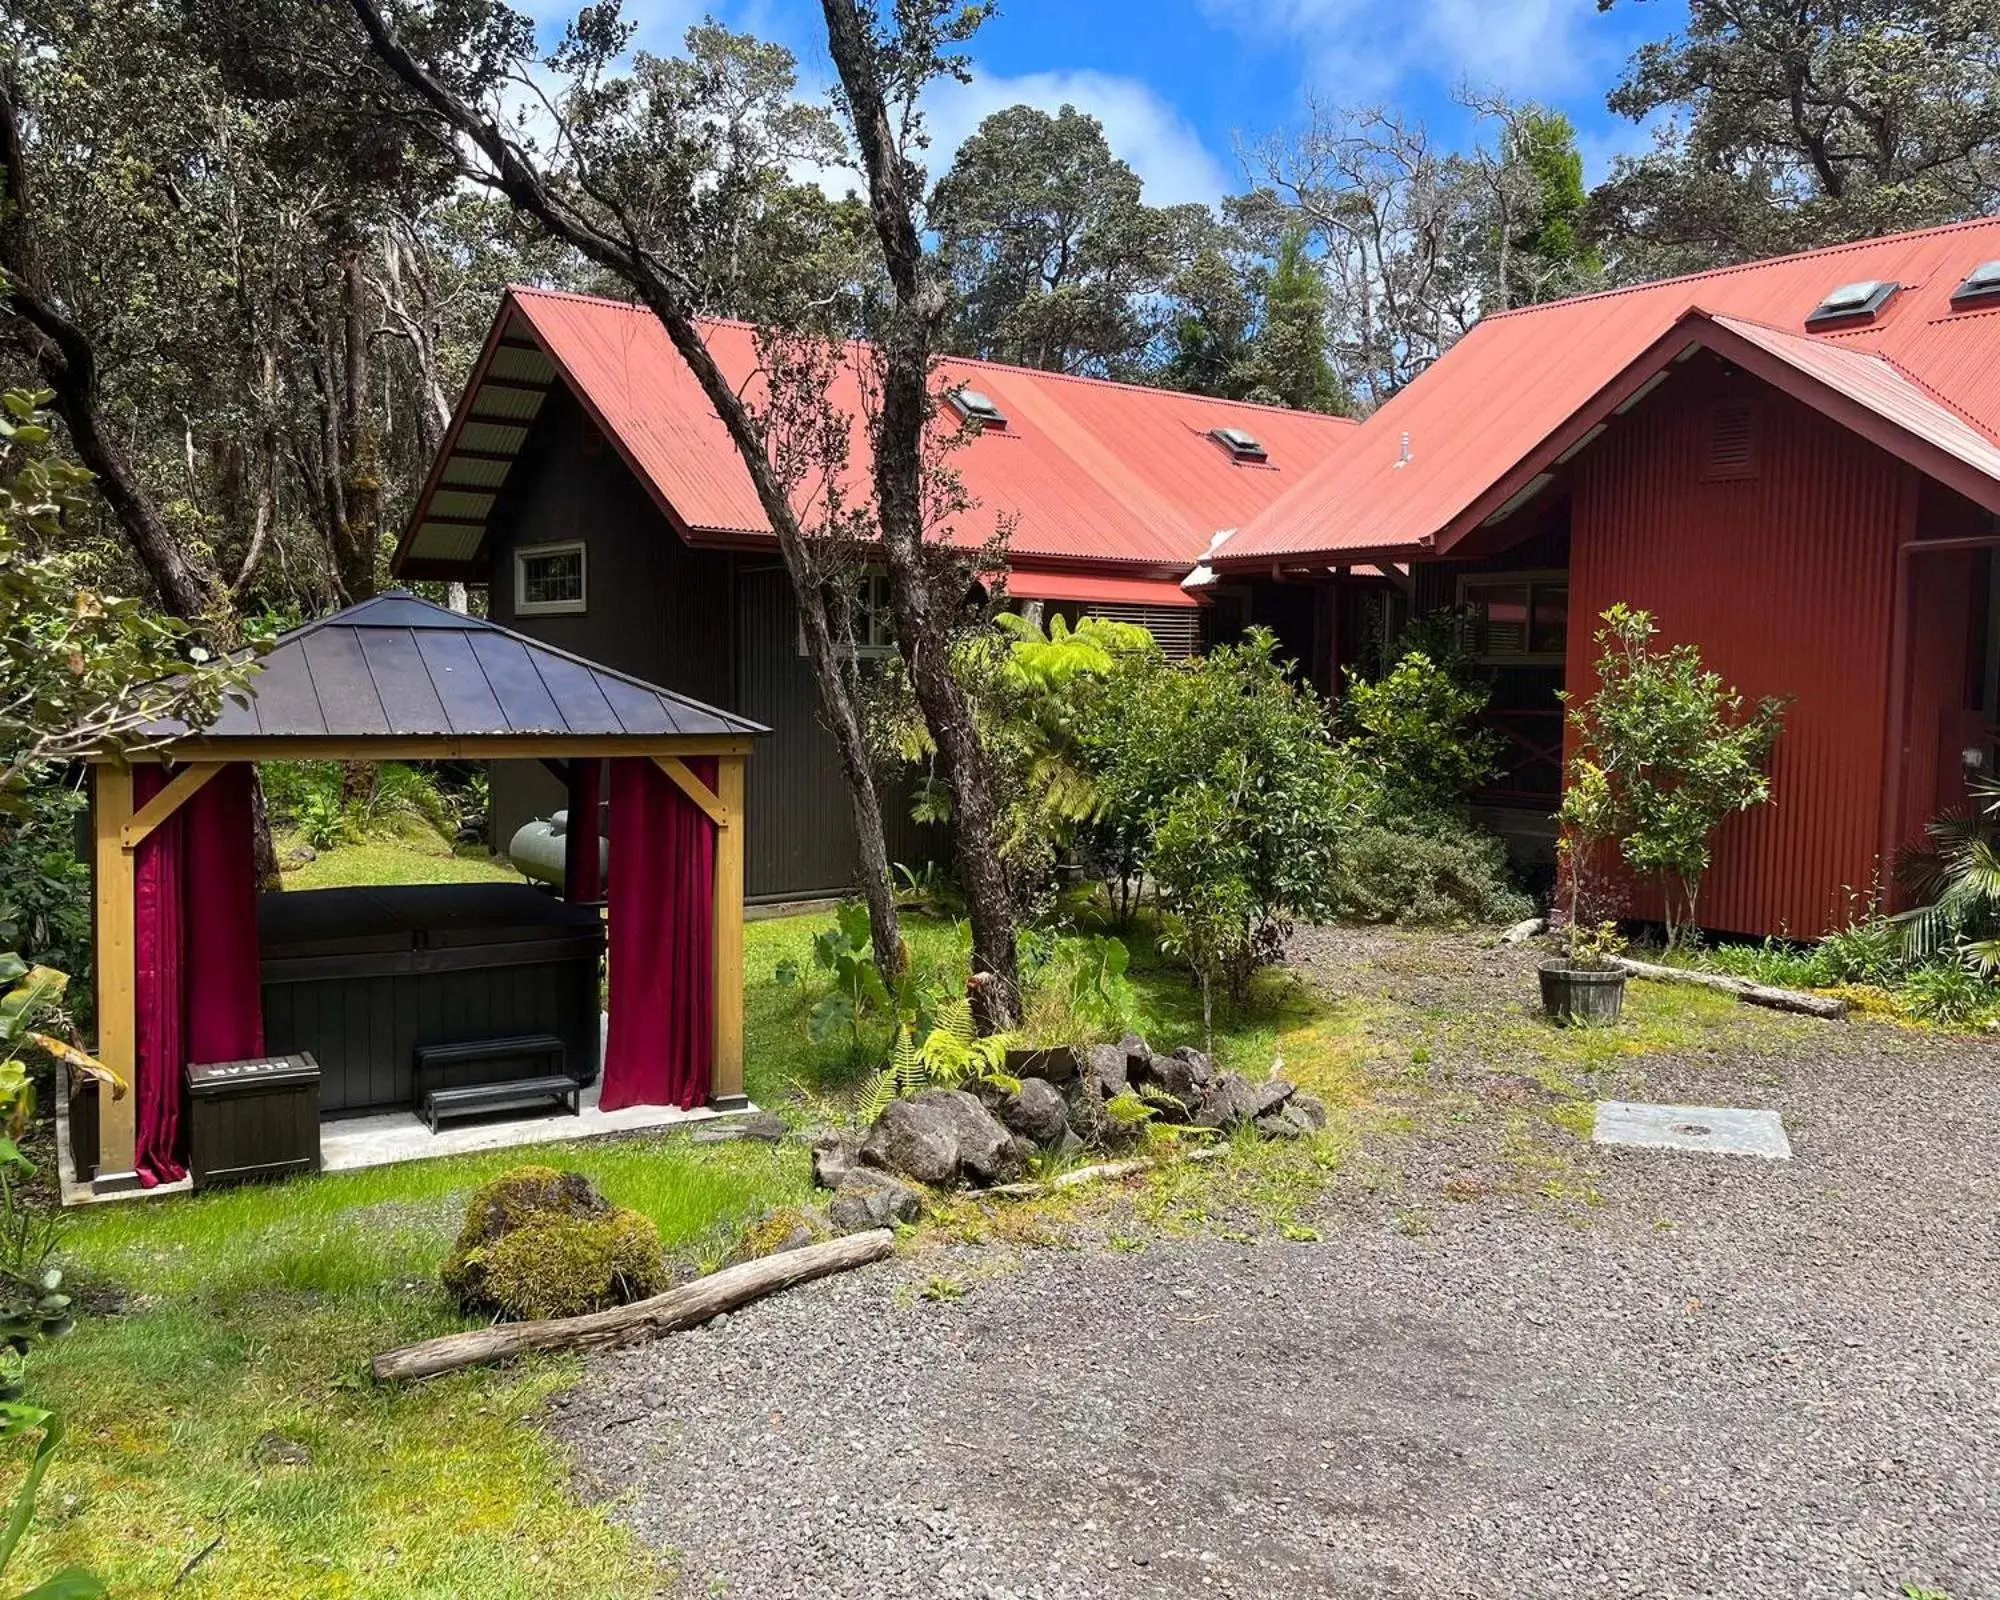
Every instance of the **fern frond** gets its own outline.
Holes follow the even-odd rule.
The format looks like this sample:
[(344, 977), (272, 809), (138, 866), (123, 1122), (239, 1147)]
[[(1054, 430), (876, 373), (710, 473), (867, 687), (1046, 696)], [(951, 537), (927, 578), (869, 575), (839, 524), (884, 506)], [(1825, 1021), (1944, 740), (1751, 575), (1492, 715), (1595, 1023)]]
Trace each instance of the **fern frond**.
[(861, 1119), (866, 1123), (874, 1123), (899, 1096), (897, 1070), (892, 1066), (883, 1068), (871, 1077), (863, 1093), (860, 1108)]
[(1148, 1104), (1137, 1094), (1128, 1088), (1106, 1101), (1105, 1108), (1108, 1118), (1112, 1124), (1123, 1127), (1135, 1126), (1152, 1120), (1157, 1114), (1156, 1108)]

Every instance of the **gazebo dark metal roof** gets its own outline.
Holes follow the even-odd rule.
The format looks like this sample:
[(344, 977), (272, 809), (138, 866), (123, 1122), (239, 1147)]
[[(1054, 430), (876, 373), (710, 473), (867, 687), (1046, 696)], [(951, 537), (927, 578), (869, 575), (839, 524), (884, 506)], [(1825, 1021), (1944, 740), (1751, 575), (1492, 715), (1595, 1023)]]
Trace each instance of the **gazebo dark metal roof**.
[(610, 741), (739, 739), (768, 731), (757, 723), (562, 651), (483, 619), (455, 613), (398, 589), (282, 635), (264, 657), (244, 699), (230, 699), (210, 726), (178, 735), (204, 746), (283, 740), (509, 739)]

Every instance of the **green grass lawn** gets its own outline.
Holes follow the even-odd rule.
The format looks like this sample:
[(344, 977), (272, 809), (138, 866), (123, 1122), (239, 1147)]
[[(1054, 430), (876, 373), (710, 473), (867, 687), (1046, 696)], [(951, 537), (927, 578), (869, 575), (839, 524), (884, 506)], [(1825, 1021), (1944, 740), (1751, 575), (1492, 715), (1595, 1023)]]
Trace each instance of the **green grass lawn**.
[[(691, 1268), (712, 1266), (764, 1208), (808, 1199), (808, 1159), (800, 1144), (691, 1146), (684, 1137), (591, 1142), (420, 1162), (204, 1196), (91, 1208), (72, 1217), (63, 1253), (87, 1309), (75, 1334), (35, 1355), (30, 1395), (64, 1413), (70, 1430), (17, 1570), (37, 1577), (72, 1562), (97, 1570), (120, 1597), (479, 1597), (483, 1600), (606, 1600), (653, 1592), (651, 1559), (611, 1520), (571, 1498), (564, 1462), (527, 1420), (581, 1369), (551, 1358), (397, 1391), (375, 1389), (365, 1372), (371, 1354), (462, 1325), (435, 1282), (470, 1191), (483, 1179), (523, 1161), (581, 1169), (614, 1201), (653, 1216), (669, 1249)], [(746, 1080), (753, 1097), (801, 1123), (834, 1114), (880, 1059), (882, 1031), (815, 1044), (806, 1027), (813, 991), (779, 985), (773, 972), (786, 959), (809, 969), (812, 937), (832, 920), (823, 914), (752, 922), (746, 928)], [(1288, 1072), (1339, 1103), (1365, 1032), (1365, 1016), (1274, 974), (1217, 1044), (1224, 1063), (1261, 1074), (1282, 1049)], [(493, 863), (387, 845), (333, 848), (287, 881), (299, 887), (440, 877), (513, 877)], [(1201, 1012), (1193, 989), (1140, 942), (1133, 961), (1134, 1022), (1160, 1046), (1199, 1040)], [(948, 985), (962, 981), (966, 934), (953, 923), (912, 918), (906, 928), (914, 959)], [(288, 1443), (311, 1452), (306, 1464), (283, 1461)]]
[[(525, 881), (511, 866), (477, 846), (455, 851), (433, 832), (412, 829), (407, 838), (346, 844), (318, 851), (314, 860), (284, 874), (285, 887), (302, 890), (384, 884), (492, 881), (518, 883)], [(280, 838), (277, 842), (281, 857), (297, 844), (294, 839)]]

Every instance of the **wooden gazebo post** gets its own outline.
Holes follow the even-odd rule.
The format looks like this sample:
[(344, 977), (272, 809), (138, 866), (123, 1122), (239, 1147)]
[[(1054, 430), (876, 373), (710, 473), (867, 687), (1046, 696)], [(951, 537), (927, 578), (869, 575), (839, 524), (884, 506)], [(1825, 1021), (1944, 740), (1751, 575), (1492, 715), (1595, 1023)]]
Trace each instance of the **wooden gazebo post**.
[(125, 850), (122, 837), (133, 813), (133, 774), (128, 766), (101, 762), (92, 767), (93, 786), (95, 973), (98, 1059), (128, 1086), (121, 1096), (99, 1093), (93, 1190), (102, 1193), (137, 1187), (136, 1044), (135, 853)]
[(714, 870), (713, 1001), (713, 1049), (709, 1104), (725, 1110), (747, 1103), (743, 1088), (744, 1031), (743, 1026), (743, 937), (745, 842), (744, 806), (745, 760), (740, 754), (718, 757), (716, 797), (723, 817), (718, 827)]

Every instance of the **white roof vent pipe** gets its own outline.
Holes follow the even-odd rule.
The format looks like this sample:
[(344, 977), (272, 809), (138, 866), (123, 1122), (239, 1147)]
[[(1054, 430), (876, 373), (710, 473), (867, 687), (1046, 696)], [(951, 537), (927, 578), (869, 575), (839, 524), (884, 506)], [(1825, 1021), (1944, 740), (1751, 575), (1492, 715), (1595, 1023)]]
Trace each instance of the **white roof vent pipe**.
[(1411, 436), (1409, 432), (1405, 431), (1401, 434), (1400, 447), (1400, 455), (1394, 466), (1399, 470), (1409, 465), (1412, 461)]

